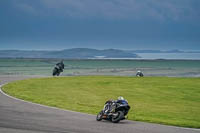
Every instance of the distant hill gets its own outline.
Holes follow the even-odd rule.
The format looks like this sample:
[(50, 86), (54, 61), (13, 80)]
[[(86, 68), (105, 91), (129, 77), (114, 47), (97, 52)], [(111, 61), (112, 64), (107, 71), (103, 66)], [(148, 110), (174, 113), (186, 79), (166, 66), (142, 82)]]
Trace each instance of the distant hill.
[(115, 49), (109, 49), (101, 50), (85, 48), (72, 48), (74, 49), (69, 49), (57, 51), (37, 51), (19, 50), (0, 50), (0, 58), (55, 58), (74, 59), (80, 59), (97, 58), (140, 58), (138, 55), (128, 51), (119, 50)]
[(170, 50), (166, 51), (158, 50), (131, 50), (131, 52), (136, 53), (184, 53), (184, 51), (176, 50)]

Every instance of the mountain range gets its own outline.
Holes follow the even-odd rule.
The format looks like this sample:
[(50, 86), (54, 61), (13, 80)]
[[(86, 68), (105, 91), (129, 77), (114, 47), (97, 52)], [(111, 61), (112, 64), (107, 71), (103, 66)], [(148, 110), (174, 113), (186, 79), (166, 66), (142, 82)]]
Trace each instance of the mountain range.
[(73, 59), (88, 59), (108, 58), (140, 58), (138, 55), (132, 52), (122, 50), (112, 49), (99, 50), (95, 49), (83, 48), (74, 48), (72, 49), (68, 49), (57, 51), (39, 51), (21, 50), (0, 50), (0, 58), (54, 58)]
[(137, 54), (144, 53), (187, 53), (200, 53), (200, 51), (185, 51), (174, 49), (176, 50), (170, 50), (166, 51), (160, 50), (126, 50), (110, 49), (106, 49), (102, 50), (87, 48), (71, 48), (73, 49), (57, 50), (52, 51), (38, 50), (0, 50), (0, 58), (54, 58), (73, 59), (99, 59), (118, 58), (125, 58), (123, 59), (130, 58), (142, 58)]

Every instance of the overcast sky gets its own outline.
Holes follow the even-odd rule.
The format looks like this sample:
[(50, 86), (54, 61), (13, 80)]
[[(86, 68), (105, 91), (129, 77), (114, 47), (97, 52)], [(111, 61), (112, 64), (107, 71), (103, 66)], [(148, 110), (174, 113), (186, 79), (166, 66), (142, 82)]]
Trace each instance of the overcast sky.
[(41, 50), (45, 49), (50, 50), (55, 49), (80, 48), (90, 48), (105, 49), (109, 48), (124, 49), (156, 49), (167, 50), (171, 49), (192, 50), (200, 50), (200, 0), (0, 0), (0, 49), (34, 49)]

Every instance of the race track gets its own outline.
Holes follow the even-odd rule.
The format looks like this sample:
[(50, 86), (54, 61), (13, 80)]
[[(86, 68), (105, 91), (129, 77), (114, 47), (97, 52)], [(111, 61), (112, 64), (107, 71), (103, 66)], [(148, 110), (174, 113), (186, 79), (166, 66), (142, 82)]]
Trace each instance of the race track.
[[(180, 128), (179, 127), (167, 126), (156, 124), (124, 120), (117, 124), (115, 124), (105, 121), (98, 122), (95, 120), (96, 116), (95, 115), (91, 115), (75, 112), (57, 109), (43, 106), (15, 99), (10, 97), (6, 95), (1, 92), (0, 95), (0, 133), (200, 133), (200, 130), (196, 129)], [(1, 85), (14, 80), (24, 79), (29, 77), (7, 76), (0, 76), (0, 83)]]

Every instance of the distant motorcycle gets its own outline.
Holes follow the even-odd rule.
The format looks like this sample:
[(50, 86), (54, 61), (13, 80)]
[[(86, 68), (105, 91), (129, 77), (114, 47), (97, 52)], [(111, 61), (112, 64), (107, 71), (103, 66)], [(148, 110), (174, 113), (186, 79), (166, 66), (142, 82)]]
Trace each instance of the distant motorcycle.
[(63, 61), (60, 61), (62, 62), (57, 63), (54, 68), (53, 71), (52, 75), (55, 76), (59, 76), (62, 71), (63, 73), (64, 65)]
[(139, 77), (143, 77), (144, 75), (141, 71), (137, 71), (136, 76)]
[(129, 106), (127, 101), (125, 100), (124, 100), (119, 103), (117, 102), (112, 105), (112, 109), (111, 109), (112, 111), (111, 112), (107, 114), (105, 111), (105, 110), (100, 111), (97, 115), (96, 119), (97, 121), (101, 121), (102, 119), (110, 121), (114, 123), (117, 123), (121, 121), (119, 120), (123, 120), (127, 118), (126, 115), (127, 115), (130, 108), (130, 106)]

